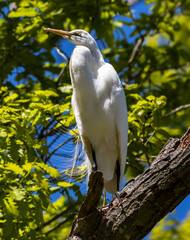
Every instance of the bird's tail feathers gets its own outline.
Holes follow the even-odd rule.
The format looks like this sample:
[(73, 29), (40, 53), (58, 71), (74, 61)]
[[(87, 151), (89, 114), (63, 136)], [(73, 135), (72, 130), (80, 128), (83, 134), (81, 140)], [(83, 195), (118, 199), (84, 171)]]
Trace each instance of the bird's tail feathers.
[(49, 160), (51, 164), (56, 166), (57, 170), (61, 173), (61, 177), (63, 181), (70, 182), (76, 182), (80, 181), (88, 175), (89, 171), (89, 166), (85, 151), (82, 147), (82, 144), (80, 140), (80, 136), (77, 129), (70, 129), (65, 127), (61, 125), (57, 129), (56, 127), (51, 129), (51, 131), (53, 135), (52, 137), (50, 136), (48, 140), (49, 147), (50, 151), (50, 154), (45, 158)]
[(80, 140), (78, 137), (76, 144), (73, 158), (72, 159), (72, 165), (70, 169), (66, 171), (69, 176), (70, 179), (69, 182), (73, 181), (71, 180), (77, 181), (81, 180), (87, 176), (87, 180), (91, 171), (90, 170), (90, 166), (89, 161), (84, 150), (81, 146)]

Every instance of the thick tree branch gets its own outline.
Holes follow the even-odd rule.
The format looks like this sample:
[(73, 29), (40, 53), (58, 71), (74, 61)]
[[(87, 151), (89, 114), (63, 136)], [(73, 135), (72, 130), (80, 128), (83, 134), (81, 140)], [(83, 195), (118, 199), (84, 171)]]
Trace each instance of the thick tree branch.
[(118, 199), (114, 199), (110, 205), (104, 207), (100, 210), (96, 210), (87, 215), (77, 219), (70, 235), (69, 240), (74, 239), (83, 239), (110, 240), (115, 239), (140, 240), (148, 234), (158, 221), (162, 219), (165, 215), (174, 210), (177, 205), (190, 193), (190, 127), (186, 134), (180, 139), (169, 139), (167, 143), (163, 148), (151, 166), (144, 173), (129, 181), (119, 194), (122, 204), (122, 208), (119, 204)]

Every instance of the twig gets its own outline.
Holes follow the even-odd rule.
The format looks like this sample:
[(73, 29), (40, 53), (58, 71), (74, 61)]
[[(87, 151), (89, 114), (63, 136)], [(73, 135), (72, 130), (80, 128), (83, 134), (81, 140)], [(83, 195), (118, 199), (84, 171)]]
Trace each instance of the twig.
[(50, 234), (50, 233), (54, 231), (62, 225), (69, 221), (70, 220), (74, 219), (70, 217), (70, 219), (68, 216), (68, 218), (62, 221), (53, 228), (46, 232), (45, 233), (46, 236)]
[(135, 47), (134, 47), (128, 62), (128, 64), (131, 64), (138, 54), (141, 47), (144, 41), (144, 35), (141, 35), (139, 39), (138, 39), (136, 44)]
[(55, 48), (58, 54), (65, 59), (66, 63), (68, 62), (70, 58), (69, 57), (66, 53), (59, 48), (57, 47), (59, 46), (55, 46)]
[[(136, 44), (135, 47), (134, 47), (128, 62), (129, 68), (130, 68), (132, 63), (134, 60), (138, 55), (141, 47), (144, 41), (145, 36), (150, 32), (148, 32), (147, 31), (143, 34), (140, 33), (140, 35), (139, 39), (138, 39)], [(131, 15), (131, 17), (136, 26), (136, 28), (138, 27), (136, 23), (135, 22), (136, 19), (135, 19), (133, 14), (132, 13), (131, 8), (129, 7), (129, 11)], [(129, 6), (132, 5), (133, 4), (130, 4), (129, 0), (128, 2)], [(130, 1), (133, 2), (135, 1)]]
[(165, 114), (163, 117), (164, 118), (165, 118), (177, 112), (187, 108), (190, 108), (190, 104), (188, 104), (178, 107), (170, 112)]
[[(46, 137), (46, 134), (44, 134), (45, 129), (47, 132), (47, 130), (54, 122), (55, 120), (56, 122), (56, 117), (58, 116), (55, 116), (48, 124), (48, 125), (42, 128), (38, 136), (39, 141), (40, 140), (45, 137)], [(60, 116), (60, 115), (61, 114), (57, 115)]]
[(154, 130), (151, 134), (149, 138), (147, 140), (144, 145), (146, 146), (147, 144), (153, 136), (154, 135), (156, 131)]
[(146, 119), (145, 122), (143, 124), (142, 132), (143, 136), (141, 141), (142, 141), (144, 149), (145, 157), (146, 155), (147, 162), (149, 166), (151, 165), (150, 160), (148, 154), (148, 148), (147, 150), (145, 139), (146, 139), (145, 134), (145, 127)]
[(68, 63), (69, 59), (68, 55), (56, 46), (55, 47), (55, 48), (58, 54), (62, 57), (63, 57), (66, 62), (66, 64), (61, 70), (58, 76), (58, 78), (56, 82), (59, 83), (60, 80), (62, 75), (63, 74), (66, 67)]
[(140, 158), (135, 158), (135, 160), (140, 162), (148, 164), (146, 163), (148, 162)]
[(62, 211), (58, 214), (43, 224), (44, 225), (39, 228), (38, 226), (35, 230), (36, 231), (38, 231), (46, 226), (50, 224), (54, 221), (60, 217), (61, 217), (71, 210), (73, 208), (79, 203), (77, 202), (76, 202), (72, 205), (69, 206), (69, 208), (68, 206), (66, 210)]

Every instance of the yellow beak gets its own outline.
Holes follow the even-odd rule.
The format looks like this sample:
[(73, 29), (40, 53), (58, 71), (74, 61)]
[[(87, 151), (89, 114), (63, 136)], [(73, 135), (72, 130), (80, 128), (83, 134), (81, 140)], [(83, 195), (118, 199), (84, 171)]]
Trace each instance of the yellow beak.
[(47, 32), (49, 32), (59, 35), (63, 37), (66, 37), (67, 38), (72, 36), (73, 35), (69, 32), (61, 30), (54, 29), (48, 28), (43, 29)]

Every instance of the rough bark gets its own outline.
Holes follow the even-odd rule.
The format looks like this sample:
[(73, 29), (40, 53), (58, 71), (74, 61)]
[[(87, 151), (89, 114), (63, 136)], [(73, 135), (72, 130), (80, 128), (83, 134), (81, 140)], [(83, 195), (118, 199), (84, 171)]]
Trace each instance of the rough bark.
[(190, 193), (190, 127), (186, 134), (180, 139), (169, 139), (165, 146), (163, 148), (156, 159), (148, 169), (144, 173), (129, 181), (119, 194), (122, 205), (120, 205), (119, 201), (115, 198), (110, 205), (106, 206), (101, 209), (96, 208), (88, 214), (77, 219), (73, 225), (69, 238), (69, 240), (79, 239), (86, 240), (84, 239), (109, 240), (116, 239), (139, 240), (147, 235), (159, 220), (161, 220), (165, 215), (174, 210), (177, 205)]

